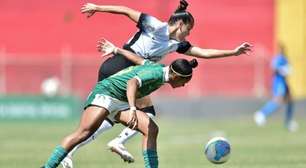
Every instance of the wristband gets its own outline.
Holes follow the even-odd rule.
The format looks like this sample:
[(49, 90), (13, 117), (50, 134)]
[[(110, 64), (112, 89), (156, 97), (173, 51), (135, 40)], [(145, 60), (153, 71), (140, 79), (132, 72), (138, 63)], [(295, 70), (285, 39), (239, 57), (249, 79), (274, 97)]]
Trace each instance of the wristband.
[(131, 106), (133, 107), (130, 107), (131, 112), (132, 111), (136, 111), (136, 107), (135, 106)]
[(116, 48), (115, 46), (113, 53), (116, 54), (117, 54), (118, 50), (117, 46)]

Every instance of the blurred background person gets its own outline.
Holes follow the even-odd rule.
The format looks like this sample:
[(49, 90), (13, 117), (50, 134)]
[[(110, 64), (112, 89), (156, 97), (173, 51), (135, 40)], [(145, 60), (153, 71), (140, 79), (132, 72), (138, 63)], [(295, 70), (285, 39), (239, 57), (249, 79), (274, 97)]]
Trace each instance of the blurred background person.
[(42, 95), (49, 97), (53, 97), (59, 94), (60, 88), (60, 81), (58, 77), (54, 76), (51, 76), (47, 78), (42, 81), (41, 86), (41, 91)]
[(273, 72), (271, 93), (272, 91), (272, 99), (267, 102), (261, 109), (254, 114), (254, 118), (255, 122), (258, 126), (264, 126), (268, 117), (272, 114), (280, 109), (284, 105), (286, 106), (286, 110), (284, 122), (285, 127), (290, 131), (295, 131), (299, 128), (297, 122), (293, 120), (294, 107), (294, 103), (290, 92), (290, 88), (287, 79), (292, 71), (286, 55), (285, 48), (283, 44), (278, 44), (278, 53), (272, 60), (271, 68)]

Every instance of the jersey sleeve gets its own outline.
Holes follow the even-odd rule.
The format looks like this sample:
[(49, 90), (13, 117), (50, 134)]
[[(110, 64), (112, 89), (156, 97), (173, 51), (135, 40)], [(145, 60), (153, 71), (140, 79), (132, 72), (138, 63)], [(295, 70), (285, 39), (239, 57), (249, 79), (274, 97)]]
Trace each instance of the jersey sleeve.
[(145, 85), (150, 85), (148, 84), (153, 83), (157, 80), (159, 80), (163, 78), (163, 76), (159, 75), (163, 73), (158, 73), (154, 72), (157, 70), (152, 69), (150, 67), (146, 68), (142, 69), (144, 70), (139, 71), (135, 77), (138, 81), (139, 83), (139, 87), (141, 87)]
[(137, 27), (142, 31), (146, 32), (150, 33), (148, 32), (153, 32), (157, 29), (162, 25), (162, 22), (156, 18), (147, 14), (143, 13), (141, 13), (139, 20), (137, 24)]
[(183, 54), (187, 52), (189, 50), (192, 45), (187, 41), (182, 41), (184, 42), (180, 42), (178, 45), (178, 47), (176, 51), (177, 52)]

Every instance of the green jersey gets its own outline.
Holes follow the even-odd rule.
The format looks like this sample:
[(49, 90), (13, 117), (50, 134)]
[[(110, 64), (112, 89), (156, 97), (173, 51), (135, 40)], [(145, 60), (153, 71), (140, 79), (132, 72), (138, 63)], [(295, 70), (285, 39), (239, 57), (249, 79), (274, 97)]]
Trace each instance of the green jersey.
[(140, 85), (138, 89), (136, 94), (136, 98), (140, 98), (148, 95), (162, 86), (165, 82), (165, 70), (164, 65), (145, 60), (144, 65), (132, 66), (120, 71), (117, 73), (97, 83), (96, 87), (93, 91), (93, 94), (102, 94), (107, 95), (116, 99), (123, 101), (127, 101), (127, 97), (126, 93), (127, 89), (127, 83), (129, 79), (135, 78), (138, 80)]

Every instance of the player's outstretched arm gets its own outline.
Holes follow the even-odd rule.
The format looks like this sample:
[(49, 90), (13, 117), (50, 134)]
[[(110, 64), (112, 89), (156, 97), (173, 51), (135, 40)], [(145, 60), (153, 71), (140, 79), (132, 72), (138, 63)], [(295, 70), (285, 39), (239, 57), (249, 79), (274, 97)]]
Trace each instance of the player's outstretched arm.
[(213, 58), (219, 58), (231, 56), (238, 56), (244, 54), (250, 55), (249, 54), (249, 52), (252, 52), (252, 45), (246, 42), (244, 43), (232, 50), (225, 50), (209, 49), (205, 49), (193, 46), (184, 54), (200, 58), (210, 59)]
[(135, 10), (124, 6), (120, 6), (104, 5), (98, 5), (91, 3), (86, 3), (86, 4), (82, 6), (81, 11), (82, 13), (87, 15), (87, 17), (90, 17), (96, 13), (94, 12), (104, 12), (118, 14), (126, 15), (127, 16), (132, 20), (137, 23), (138, 23), (139, 17), (140, 19), (141, 12)]
[(127, 50), (119, 48), (114, 45), (110, 42), (105, 39), (101, 39), (103, 40), (98, 41), (98, 43), (97, 47), (99, 52), (103, 52), (103, 55), (101, 56), (106, 56), (112, 54), (120, 54), (122, 55), (132, 62), (137, 65), (142, 65), (144, 62), (144, 58), (141, 57)]

